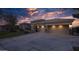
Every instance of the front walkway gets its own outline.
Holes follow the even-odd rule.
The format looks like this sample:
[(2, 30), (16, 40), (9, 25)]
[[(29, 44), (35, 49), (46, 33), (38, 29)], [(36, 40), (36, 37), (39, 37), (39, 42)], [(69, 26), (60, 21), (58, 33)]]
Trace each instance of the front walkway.
[[(0, 50), (4, 50), (15, 51), (72, 51), (73, 49), (72, 48), (75, 44), (75, 46), (79, 46), (79, 37), (77, 37), (66, 35), (62, 35), (60, 34), (56, 35), (52, 33), (38, 32), (39, 33), (34, 33), (30, 34), (17, 37), (4, 39), (0, 41), (0, 45), (1, 49)], [(76, 43), (77, 41), (77, 45)]]

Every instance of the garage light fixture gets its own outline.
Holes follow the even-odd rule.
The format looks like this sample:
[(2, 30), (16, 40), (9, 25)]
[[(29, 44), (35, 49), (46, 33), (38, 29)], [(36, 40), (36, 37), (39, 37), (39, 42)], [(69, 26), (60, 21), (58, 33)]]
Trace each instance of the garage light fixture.
[(56, 28), (55, 24), (54, 26), (53, 24), (52, 28)]
[(59, 28), (63, 28), (63, 25), (59, 25)]

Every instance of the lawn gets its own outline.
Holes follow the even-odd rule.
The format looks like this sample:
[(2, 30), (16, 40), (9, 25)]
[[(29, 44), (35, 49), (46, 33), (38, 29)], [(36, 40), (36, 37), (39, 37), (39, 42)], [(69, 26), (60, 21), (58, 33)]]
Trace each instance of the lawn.
[(0, 38), (5, 38), (17, 36), (22, 35), (25, 33), (23, 32), (0, 32)]

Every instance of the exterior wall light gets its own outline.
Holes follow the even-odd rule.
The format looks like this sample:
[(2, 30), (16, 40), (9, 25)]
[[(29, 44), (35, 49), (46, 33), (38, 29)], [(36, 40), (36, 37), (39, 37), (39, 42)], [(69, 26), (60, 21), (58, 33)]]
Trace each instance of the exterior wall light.
[(72, 28), (72, 25), (69, 25), (69, 28)]
[(42, 25), (41, 28), (44, 28), (44, 25)]
[(39, 26), (36, 27), (39, 28)]

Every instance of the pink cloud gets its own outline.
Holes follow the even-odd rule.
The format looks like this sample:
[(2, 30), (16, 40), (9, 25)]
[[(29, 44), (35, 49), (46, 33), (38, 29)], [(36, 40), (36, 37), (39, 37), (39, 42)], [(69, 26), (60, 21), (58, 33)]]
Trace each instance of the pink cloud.
[(48, 19), (57, 17), (59, 15), (65, 13), (62, 11), (56, 11), (54, 12), (49, 12), (40, 16), (41, 19)]

